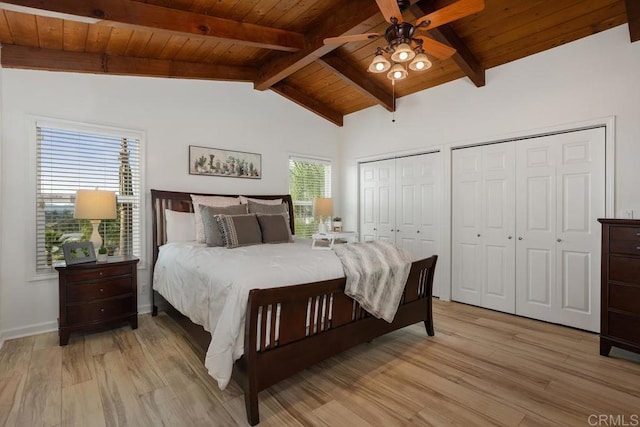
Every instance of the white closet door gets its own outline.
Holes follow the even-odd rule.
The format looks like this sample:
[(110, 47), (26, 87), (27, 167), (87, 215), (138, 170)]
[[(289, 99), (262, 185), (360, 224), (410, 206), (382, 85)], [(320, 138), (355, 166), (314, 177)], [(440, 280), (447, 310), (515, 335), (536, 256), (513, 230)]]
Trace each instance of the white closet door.
[(515, 149), (513, 143), (501, 143), (482, 147), (482, 225), (480, 234), (482, 273), (482, 306), (504, 312), (515, 313), (515, 154)]
[(360, 232), (362, 241), (381, 240), (395, 242), (395, 161), (392, 159), (360, 164)]
[[(440, 254), (440, 226), (441, 190), (440, 153), (438, 152), (396, 159), (396, 179), (397, 183), (396, 198), (396, 244), (410, 250), (417, 259), (427, 258), (435, 254)], [(436, 275), (434, 279), (433, 296), (439, 296), (440, 270), (436, 268)]]
[(599, 317), (600, 237), (597, 219), (605, 214), (605, 157), (605, 133), (603, 127), (537, 138), (518, 143), (517, 152), (517, 259), (516, 313), (522, 315), (594, 331), (599, 330)]
[(482, 268), (481, 259), (482, 253), (480, 240), (482, 225), (481, 211), (482, 207), (482, 146), (456, 150), (452, 151), (452, 299), (457, 301), (480, 306), (482, 299)]

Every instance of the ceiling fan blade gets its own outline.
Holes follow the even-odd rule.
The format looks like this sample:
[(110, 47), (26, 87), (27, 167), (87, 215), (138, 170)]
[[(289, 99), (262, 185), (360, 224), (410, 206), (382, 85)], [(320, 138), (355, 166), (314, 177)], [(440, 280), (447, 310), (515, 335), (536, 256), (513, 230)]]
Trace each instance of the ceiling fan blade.
[(361, 34), (342, 36), (329, 38), (324, 39), (324, 45), (335, 44), (341, 44), (351, 42), (359, 41), (372, 40), (381, 36), (380, 34), (376, 33), (367, 33)]
[(415, 27), (426, 21), (430, 21), (430, 24), (425, 27), (420, 27), (423, 29), (429, 29), (437, 27), (478, 12), (484, 9), (485, 5), (484, 0), (459, 0), (459, 1), (419, 18), (416, 22)]
[(451, 57), (457, 50), (447, 45), (428, 37), (420, 36), (418, 38), (422, 40), (423, 42), (422, 46), (425, 52), (439, 59), (447, 59)]
[(391, 23), (391, 18), (394, 17), (398, 20), (399, 24), (403, 22), (402, 14), (398, 5), (397, 0), (375, 0), (382, 14), (385, 18), (387, 22)]

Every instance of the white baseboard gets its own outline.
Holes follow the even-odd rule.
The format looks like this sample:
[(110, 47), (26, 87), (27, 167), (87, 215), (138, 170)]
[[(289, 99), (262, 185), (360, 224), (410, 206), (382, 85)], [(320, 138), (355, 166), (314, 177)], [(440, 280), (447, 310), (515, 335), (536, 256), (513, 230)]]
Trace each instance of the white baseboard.
[[(45, 322), (28, 326), (27, 326), (0, 331), (0, 350), (3, 344), (6, 340), (41, 334), (58, 330), (58, 322), (56, 321)], [(146, 314), (151, 312), (152, 304), (147, 304), (138, 307), (138, 314)]]

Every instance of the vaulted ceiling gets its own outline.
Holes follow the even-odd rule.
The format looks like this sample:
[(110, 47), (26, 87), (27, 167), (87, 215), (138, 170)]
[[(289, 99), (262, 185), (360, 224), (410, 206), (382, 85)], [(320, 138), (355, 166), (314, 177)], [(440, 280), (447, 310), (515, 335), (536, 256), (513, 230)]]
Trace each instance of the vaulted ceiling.
[[(256, 90), (271, 90), (341, 127), (344, 115), (376, 105), (391, 111), (394, 107), (392, 85), (384, 74), (367, 73), (367, 69), (378, 47), (386, 44), (383, 38), (335, 45), (324, 45), (324, 38), (373, 32), (383, 34), (388, 25), (374, 0), (0, 0), (0, 23), (1, 63), (2, 67), (105, 74), (251, 82)], [(461, 78), (467, 78), (478, 87), (485, 86), (485, 70), (629, 22), (630, 41), (640, 40), (640, 0), (486, 0), (485, 10), (425, 32), (428, 36), (457, 49), (449, 59), (439, 59), (427, 50), (433, 65), (428, 71), (410, 73), (408, 78), (395, 84), (395, 97), (401, 97)], [(413, 0), (403, 15), (405, 21), (412, 22), (424, 15), (456, 2), (452, 0)]]

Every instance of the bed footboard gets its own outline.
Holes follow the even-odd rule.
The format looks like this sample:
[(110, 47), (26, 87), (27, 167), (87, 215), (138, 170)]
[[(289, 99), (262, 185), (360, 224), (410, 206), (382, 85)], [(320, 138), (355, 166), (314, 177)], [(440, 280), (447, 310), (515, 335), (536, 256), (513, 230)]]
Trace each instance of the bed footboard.
[(308, 367), (357, 345), (406, 326), (422, 321), (429, 336), (434, 336), (432, 309), (432, 293), (433, 279), (437, 256), (413, 262), (397, 313), (392, 324), (371, 316), (355, 301), (344, 294), (345, 278), (288, 287), (250, 290), (246, 314), (244, 355), (237, 363), (243, 374), (242, 383), (248, 420), (251, 425), (259, 423), (258, 392)]

